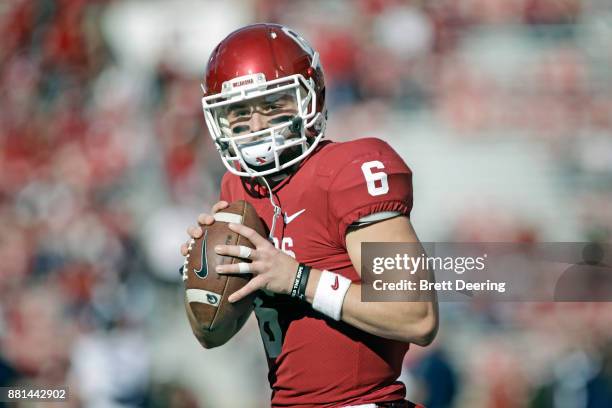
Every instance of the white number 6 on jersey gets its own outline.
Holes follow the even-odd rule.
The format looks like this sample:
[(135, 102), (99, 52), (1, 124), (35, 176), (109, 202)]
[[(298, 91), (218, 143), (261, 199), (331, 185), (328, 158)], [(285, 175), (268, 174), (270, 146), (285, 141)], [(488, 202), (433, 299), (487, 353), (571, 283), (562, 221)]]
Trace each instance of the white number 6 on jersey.
[[(381, 171), (379, 172), (372, 172), (372, 169), (384, 169), (383, 163), (379, 161), (370, 161), (362, 164), (361, 169), (364, 175), (367, 184), (367, 188), (370, 195), (375, 196), (382, 195), (388, 193), (389, 187), (386, 173)], [(379, 182), (379, 185), (376, 184)]]

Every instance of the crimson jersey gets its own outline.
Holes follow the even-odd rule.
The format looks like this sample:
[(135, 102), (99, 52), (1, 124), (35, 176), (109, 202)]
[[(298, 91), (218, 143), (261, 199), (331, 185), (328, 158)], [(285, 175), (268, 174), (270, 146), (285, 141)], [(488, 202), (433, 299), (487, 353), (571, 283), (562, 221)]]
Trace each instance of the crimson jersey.
[[(302, 162), (297, 172), (273, 188), (274, 198), (283, 211), (283, 217), (278, 217), (273, 237), (275, 245), (301, 262), (318, 269), (333, 271), (356, 282), (360, 280), (348, 256), (345, 240), (347, 226), (363, 217), (376, 212), (393, 211), (409, 216), (412, 205), (411, 171), (391, 147), (380, 139), (368, 138), (342, 143), (322, 142), (313, 153)], [(332, 320), (313, 310), (309, 304), (281, 295), (261, 291), (255, 301), (255, 310), (268, 360), (273, 407), (337, 407), (402, 399), (405, 395), (405, 386), (397, 380), (408, 344), (376, 337), (344, 323)], [(273, 208), (266, 190), (230, 173), (226, 173), (222, 180), (221, 199), (230, 202), (242, 199), (252, 203), (269, 230), (273, 216)]]

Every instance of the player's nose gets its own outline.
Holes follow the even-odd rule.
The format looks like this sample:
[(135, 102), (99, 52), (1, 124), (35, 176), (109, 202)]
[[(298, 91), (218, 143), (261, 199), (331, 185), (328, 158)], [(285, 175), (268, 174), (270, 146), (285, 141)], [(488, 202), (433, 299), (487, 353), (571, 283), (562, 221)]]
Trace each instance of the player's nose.
[(250, 120), (250, 126), (251, 132), (256, 132), (267, 128), (268, 126), (267, 119), (262, 115), (258, 112), (254, 112)]

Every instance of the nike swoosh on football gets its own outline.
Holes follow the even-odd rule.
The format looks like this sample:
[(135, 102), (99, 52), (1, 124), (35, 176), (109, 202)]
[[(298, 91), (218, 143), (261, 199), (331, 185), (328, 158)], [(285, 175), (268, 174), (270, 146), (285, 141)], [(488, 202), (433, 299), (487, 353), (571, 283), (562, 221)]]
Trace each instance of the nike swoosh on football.
[(337, 275), (335, 278), (334, 284), (330, 286), (333, 290), (337, 290), (339, 287), (339, 280)]
[(284, 218), (285, 224), (289, 224), (291, 222), (305, 211), (307, 209), (303, 209), (290, 216), (287, 215), (287, 213), (285, 213), (285, 217)]
[(206, 243), (208, 229), (207, 231), (206, 229), (205, 231), (202, 244), (201, 259), (201, 265), (200, 269), (195, 269), (194, 267), (194, 272), (198, 277), (203, 279), (207, 277), (208, 272), (207, 267), (207, 260), (206, 247), (207, 241)]

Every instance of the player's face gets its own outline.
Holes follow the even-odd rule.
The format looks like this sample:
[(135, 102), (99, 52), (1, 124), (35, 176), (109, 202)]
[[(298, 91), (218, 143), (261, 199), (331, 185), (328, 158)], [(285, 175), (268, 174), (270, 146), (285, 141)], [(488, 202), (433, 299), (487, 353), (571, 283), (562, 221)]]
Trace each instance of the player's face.
[(239, 102), (229, 105), (226, 109), (225, 115), (232, 135), (238, 136), (266, 129), (292, 120), (297, 113), (297, 105), (294, 91), (285, 93), (277, 93)]

